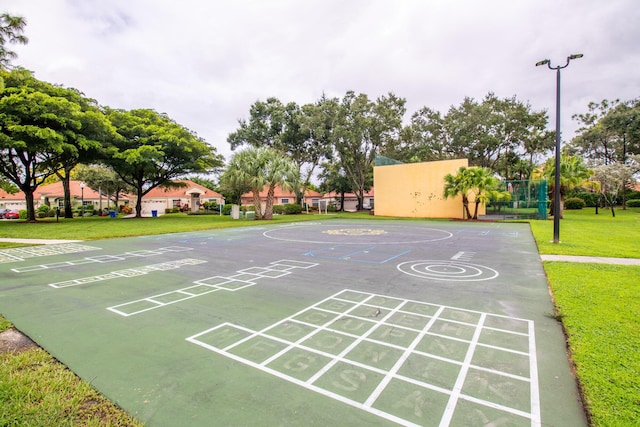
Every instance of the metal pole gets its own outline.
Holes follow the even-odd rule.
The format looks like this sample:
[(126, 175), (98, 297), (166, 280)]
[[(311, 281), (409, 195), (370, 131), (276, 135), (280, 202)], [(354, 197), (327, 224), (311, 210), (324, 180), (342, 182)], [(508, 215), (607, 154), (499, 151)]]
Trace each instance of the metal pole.
[(554, 207), (553, 211), (554, 221), (554, 228), (553, 243), (559, 243), (560, 227), (560, 193), (561, 155), (560, 151), (561, 147), (560, 116), (560, 88), (561, 84), (560, 70), (567, 67), (571, 60), (582, 58), (584, 54), (573, 54), (567, 57), (566, 64), (563, 66), (552, 67), (549, 59), (542, 60), (535, 64), (536, 66), (547, 65), (549, 69), (556, 70), (557, 74), (556, 95), (556, 129), (555, 152), (555, 172), (554, 195)]
[(560, 106), (560, 100), (561, 68), (558, 66), (557, 71), (556, 105), (556, 124), (555, 147), (555, 173), (554, 196), (554, 220), (553, 243), (559, 243), (560, 229), (560, 194), (561, 160), (560, 162), (561, 155), (560, 151), (561, 147)]

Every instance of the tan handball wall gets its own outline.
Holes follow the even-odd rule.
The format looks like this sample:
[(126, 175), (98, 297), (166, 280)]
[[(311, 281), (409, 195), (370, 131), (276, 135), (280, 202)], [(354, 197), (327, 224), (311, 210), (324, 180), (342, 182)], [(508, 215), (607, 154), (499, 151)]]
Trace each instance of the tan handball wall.
[[(444, 184), (444, 176), (450, 173), (455, 175), (461, 166), (468, 167), (468, 159), (457, 159), (441, 161), (401, 164), (374, 167), (375, 206), (374, 210), (375, 216), (389, 216), (427, 218), (463, 218), (463, 208), (461, 196), (444, 200), (443, 196)], [(484, 214), (484, 206), (480, 206), (479, 214)], [(473, 211), (473, 206), (469, 208)]]

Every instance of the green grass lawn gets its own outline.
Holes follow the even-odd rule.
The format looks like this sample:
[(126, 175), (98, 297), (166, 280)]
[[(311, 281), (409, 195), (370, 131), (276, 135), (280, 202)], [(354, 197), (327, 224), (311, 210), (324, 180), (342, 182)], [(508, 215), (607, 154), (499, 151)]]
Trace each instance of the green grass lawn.
[[(558, 312), (567, 333), (570, 349), (593, 427), (640, 425), (640, 287), (640, 267), (613, 265), (545, 262), (544, 267), (550, 282)], [(0, 425), (19, 425), (42, 426), (47, 425), (126, 426), (138, 424), (107, 401), (40, 349), (34, 349), (18, 354), (2, 354), (0, 370)], [(615, 219), (607, 210), (595, 215), (593, 209), (566, 212), (560, 226), (560, 244), (552, 244), (553, 221), (530, 221), (540, 253), (640, 258), (640, 208), (624, 210), (617, 210)], [(252, 220), (233, 220), (224, 216), (190, 216), (179, 214), (154, 218), (130, 219), (94, 218), (47, 220), (32, 224), (16, 221), (0, 221), (0, 237), (87, 240), (262, 224)], [(336, 217), (381, 220), (366, 214), (338, 214), (326, 216), (310, 215), (278, 216), (273, 221), (281, 222), (324, 219)], [(10, 327), (10, 323), (0, 317), (0, 331)], [(16, 245), (0, 243), (0, 248)], [(32, 392), (33, 388), (47, 393)]]
[[(592, 425), (600, 427), (609, 426), (635, 426), (640, 424), (640, 267), (632, 266), (554, 262), (543, 262), (548, 277), (558, 312), (568, 337), (568, 342)], [(593, 209), (565, 212), (565, 218), (560, 223), (560, 244), (551, 243), (553, 235), (553, 221), (532, 221), (531, 226), (541, 253), (548, 254), (603, 256), (629, 258), (640, 258), (640, 208), (617, 210), (615, 219), (606, 209), (596, 216)]]

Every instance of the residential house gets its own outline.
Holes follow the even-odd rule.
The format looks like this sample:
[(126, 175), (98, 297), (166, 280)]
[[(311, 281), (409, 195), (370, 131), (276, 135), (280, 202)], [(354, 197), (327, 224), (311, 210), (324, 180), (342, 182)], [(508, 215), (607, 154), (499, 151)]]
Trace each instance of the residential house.
[[(322, 200), (330, 205), (335, 206), (338, 211), (344, 210), (345, 211), (352, 212), (357, 210), (358, 200), (355, 193), (344, 193), (344, 209), (342, 209), (342, 194), (338, 192), (332, 191), (323, 195)], [(374, 205), (374, 188), (372, 187), (369, 191), (365, 191), (363, 196), (363, 209), (373, 209)]]
[[(296, 203), (296, 197), (294, 191), (285, 190), (279, 185), (274, 188), (274, 205), (289, 204)], [(310, 207), (317, 207), (319, 202), (323, 198), (322, 194), (313, 190), (307, 189), (304, 196), (304, 203)], [(241, 197), (241, 204), (244, 206), (253, 206), (253, 192), (246, 192)], [(264, 186), (262, 190), (259, 194), (263, 209), (265, 208), (267, 197), (268, 187)]]
[[(77, 206), (81, 204), (89, 206), (96, 210), (100, 210), (113, 207), (113, 202), (109, 200), (105, 194), (92, 189), (80, 181), (71, 180), (69, 186), (72, 206)], [(52, 208), (64, 208), (64, 192), (62, 182), (59, 181), (54, 183), (45, 185), (40, 185), (34, 193), (34, 206), (36, 209), (41, 206), (46, 205)], [(4, 208), (12, 210), (22, 210), (26, 209), (26, 201), (25, 194), (21, 191), (14, 194), (10, 194), (0, 189), (0, 208)], [(131, 196), (127, 195), (119, 198), (119, 204), (128, 204)]]
[[(158, 216), (164, 214), (166, 209), (177, 206), (184, 210), (194, 211), (199, 209), (200, 205), (205, 202), (214, 201), (219, 204), (224, 204), (224, 197), (220, 194), (189, 180), (178, 180), (183, 183), (184, 187), (167, 189), (156, 187), (144, 196), (142, 200), (142, 216), (152, 216), (152, 211), (157, 211)], [(81, 204), (99, 211), (113, 208), (113, 199), (109, 200), (104, 193), (95, 190), (80, 181), (71, 180), (70, 185), (70, 190), (72, 205), (77, 206)], [(52, 184), (39, 186), (34, 194), (34, 203), (36, 210), (39, 206), (47, 205), (53, 208), (57, 207), (64, 208), (64, 194), (62, 182), (57, 182)], [(0, 189), (0, 207), (12, 210), (19, 210), (26, 209), (25, 193), (21, 192), (11, 195)], [(134, 205), (136, 200), (135, 195), (126, 194), (119, 197), (119, 205)]]
[(141, 212), (143, 216), (151, 216), (153, 211), (157, 211), (158, 215), (164, 214), (166, 209), (177, 207), (184, 211), (197, 211), (204, 202), (215, 202), (220, 205), (224, 205), (225, 199), (221, 194), (189, 180), (177, 180), (173, 182), (186, 184), (184, 187), (172, 188), (157, 187), (153, 189), (142, 198), (142, 210)]

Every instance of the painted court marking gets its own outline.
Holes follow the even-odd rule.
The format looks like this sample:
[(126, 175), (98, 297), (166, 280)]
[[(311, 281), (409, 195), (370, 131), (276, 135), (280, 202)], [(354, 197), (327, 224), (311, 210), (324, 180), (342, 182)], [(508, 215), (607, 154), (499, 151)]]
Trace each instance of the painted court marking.
[(444, 281), (483, 281), (493, 279), (500, 275), (497, 271), (487, 266), (458, 261), (458, 259), (470, 259), (469, 253), (460, 252), (449, 260), (418, 260), (403, 262), (397, 265), (397, 269), (403, 273), (419, 278), (426, 279)]
[[(378, 229), (346, 228), (343, 226), (334, 225), (316, 224), (311, 228), (309, 223), (300, 225), (293, 225), (285, 227), (281, 227), (265, 231), (262, 235), (270, 239), (293, 242), (334, 244), (338, 242), (329, 238), (333, 236), (346, 238), (339, 242), (344, 245), (355, 244), (373, 243), (389, 245), (396, 244), (405, 244), (424, 243), (445, 240), (450, 238), (454, 235), (448, 231), (422, 227), (417, 227), (412, 229), (409, 240), (393, 240), (393, 234), (389, 235), (394, 229), (401, 230), (408, 227), (400, 226), (388, 225), (383, 229)], [(288, 232), (293, 229), (300, 229), (306, 228), (317, 232), (314, 237), (307, 239), (308, 238), (299, 237), (302, 230), (295, 230), (294, 234)], [(374, 240), (368, 242), (358, 241), (350, 241), (355, 237), (369, 237)], [(388, 235), (382, 240), (378, 239), (383, 235)], [(424, 233), (424, 237), (418, 238), (420, 233)], [(320, 230), (325, 227), (327, 230)], [(352, 229), (352, 233), (348, 232)]]
[(383, 264), (411, 252), (410, 250), (394, 250), (384, 246), (368, 245), (359, 248), (352, 245), (336, 245), (312, 250), (302, 255), (313, 257), (351, 261), (376, 264)]
[(145, 275), (151, 272), (163, 271), (176, 269), (186, 265), (195, 265), (205, 263), (208, 261), (194, 259), (184, 259), (179, 260), (133, 268), (114, 271), (110, 273), (59, 282), (48, 284), (55, 289), (63, 288), (82, 285), (86, 284), (118, 278), (124, 278)]
[(152, 250), (145, 250), (131, 251), (116, 255), (103, 255), (92, 257), (86, 257), (81, 259), (54, 263), (45, 264), (16, 268), (11, 270), (18, 273), (34, 271), (46, 269), (56, 268), (96, 263), (104, 263), (120, 261), (130, 258), (146, 257), (150, 256), (159, 255), (170, 252), (180, 252), (192, 250), (192, 248), (176, 246), (172, 246), (168, 247), (164, 247)]
[(465, 420), (482, 419), (489, 425), (541, 425), (534, 322), (529, 320), (350, 290), (344, 290), (258, 331), (230, 323), (225, 323), (188, 337), (187, 341), (300, 386), (399, 424), (411, 426), (430, 424), (439, 419), (439, 426), (466, 425)]
[(109, 307), (106, 309), (118, 314), (127, 317), (204, 295), (221, 290), (228, 291), (237, 291), (255, 285), (257, 280), (264, 278), (275, 279), (290, 274), (293, 269), (306, 269), (317, 266), (317, 263), (313, 263), (284, 259), (270, 263), (265, 267), (252, 267), (240, 270), (235, 275), (227, 276), (214, 276), (194, 281), (195, 285), (167, 292)]
[(97, 250), (101, 250), (101, 248), (73, 243), (66, 244), (13, 248), (4, 249), (0, 251), (0, 263), (19, 262), (29, 258), (65, 254), (76, 253)]

